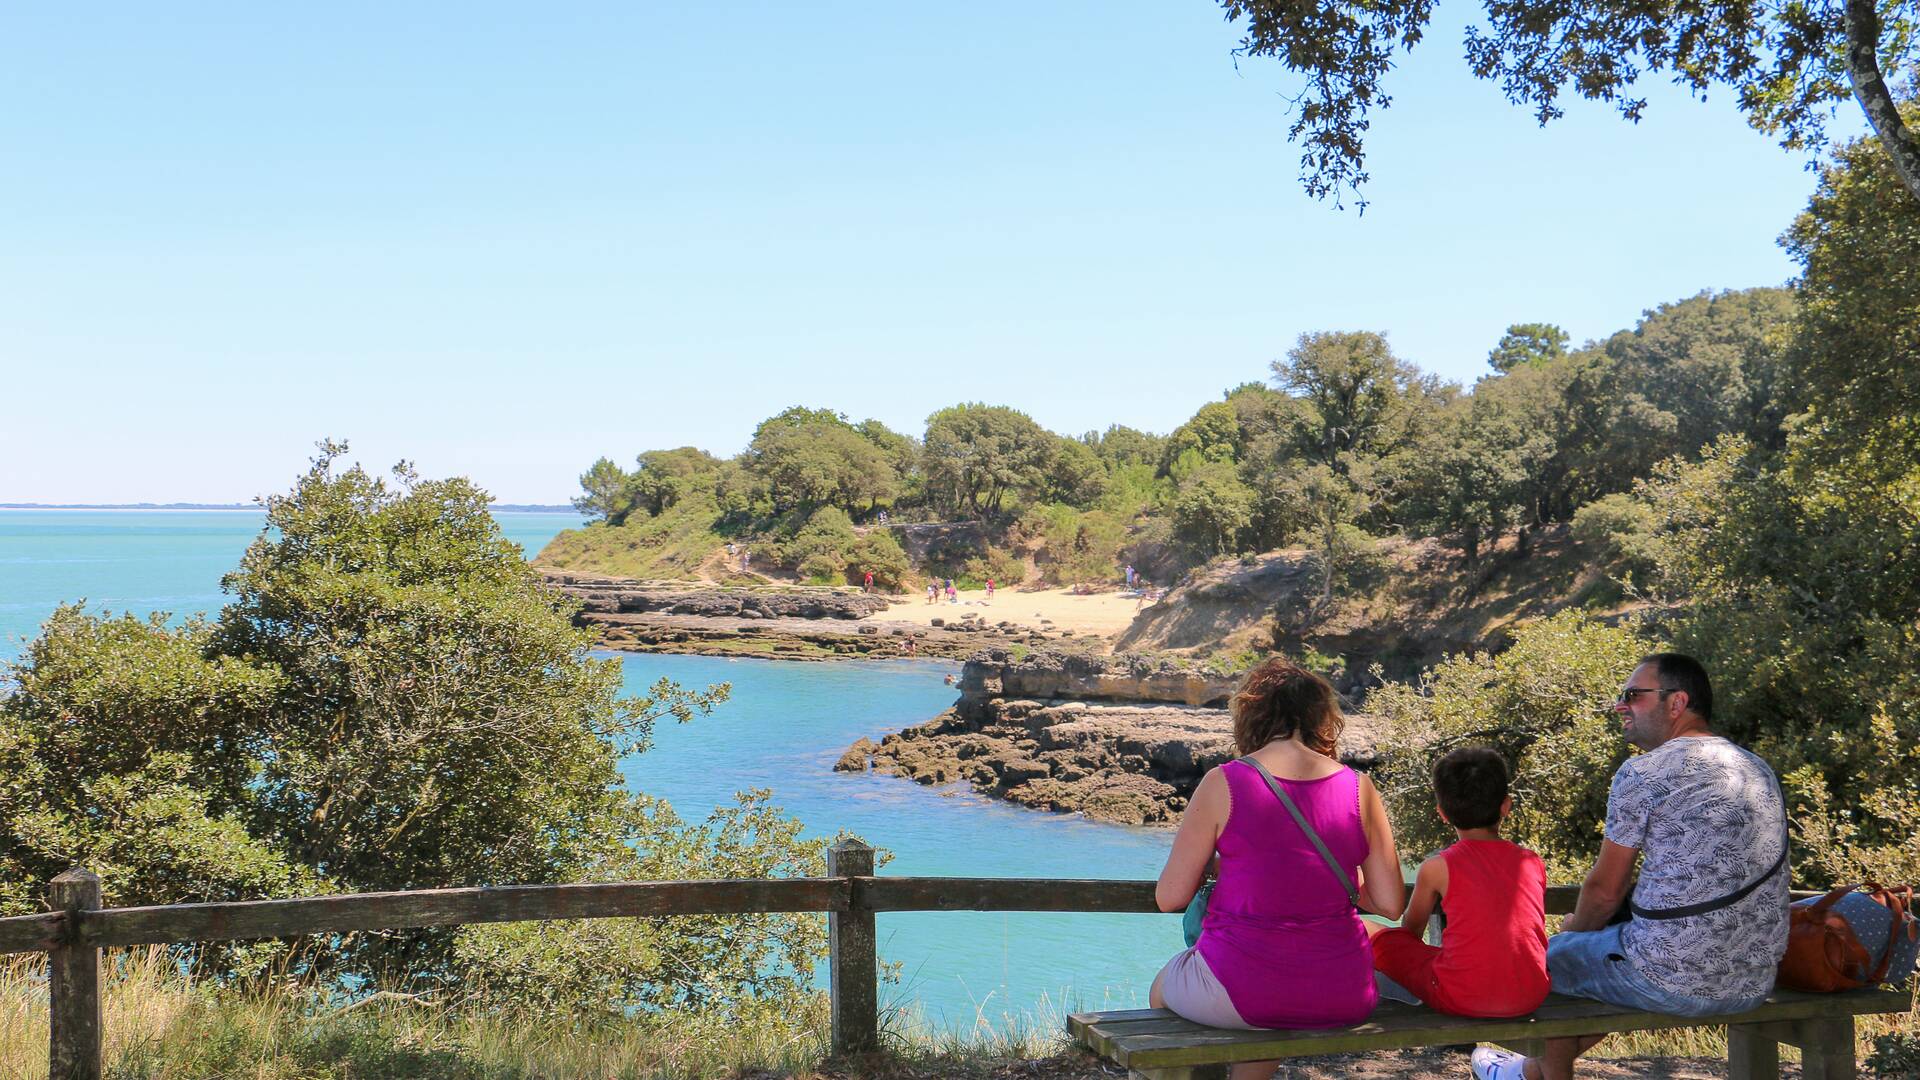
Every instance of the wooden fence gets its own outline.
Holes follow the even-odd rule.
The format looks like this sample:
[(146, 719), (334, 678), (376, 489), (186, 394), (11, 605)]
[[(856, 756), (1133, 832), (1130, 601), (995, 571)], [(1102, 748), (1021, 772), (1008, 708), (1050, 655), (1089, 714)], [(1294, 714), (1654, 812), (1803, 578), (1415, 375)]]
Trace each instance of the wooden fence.
[[(902, 877), (874, 876), (874, 849), (856, 839), (830, 848), (827, 877), (759, 880), (716, 880), (493, 887), (378, 893), (260, 901), (103, 908), (100, 879), (84, 869), (70, 870), (50, 883), (48, 913), (0, 919), (0, 954), (43, 951), (49, 953), (50, 1080), (99, 1080), (103, 1069), (100, 976), (101, 950), (107, 947), (289, 937), (359, 931), (538, 920), (780, 912), (825, 912), (828, 917), (832, 1047), (835, 1053), (860, 1053), (878, 1045), (878, 965), (874, 917), (881, 912), (932, 911), (1157, 912), (1153, 881)], [(1554, 885), (1546, 895), (1548, 914), (1571, 913), (1578, 889)]]

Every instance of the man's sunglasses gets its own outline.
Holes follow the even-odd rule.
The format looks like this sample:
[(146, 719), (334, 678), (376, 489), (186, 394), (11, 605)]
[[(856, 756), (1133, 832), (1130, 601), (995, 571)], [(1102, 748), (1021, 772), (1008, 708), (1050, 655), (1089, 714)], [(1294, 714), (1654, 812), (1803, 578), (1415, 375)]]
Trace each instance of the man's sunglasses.
[(1642, 694), (1657, 693), (1663, 701), (1667, 695), (1680, 692), (1676, 689), (1652, 688), (1628, 688), (1623, 690), (1615, 700), (1615, 705), (1630, 707), (1635, 697)]

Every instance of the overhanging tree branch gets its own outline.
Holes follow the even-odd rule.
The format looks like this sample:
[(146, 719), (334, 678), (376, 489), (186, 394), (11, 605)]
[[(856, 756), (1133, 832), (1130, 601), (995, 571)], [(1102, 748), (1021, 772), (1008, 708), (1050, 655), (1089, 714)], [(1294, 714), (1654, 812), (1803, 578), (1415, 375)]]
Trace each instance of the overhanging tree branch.
[(1855, 96), (1891, 160), (1902, 183), (1916, 199), (1920, 199), (1920, 140), (1906, 124), (1879, 68), (1878, 54), (1882, 25), (1873, 0), (1846, 0), (1844, 10), (1847, 73)]

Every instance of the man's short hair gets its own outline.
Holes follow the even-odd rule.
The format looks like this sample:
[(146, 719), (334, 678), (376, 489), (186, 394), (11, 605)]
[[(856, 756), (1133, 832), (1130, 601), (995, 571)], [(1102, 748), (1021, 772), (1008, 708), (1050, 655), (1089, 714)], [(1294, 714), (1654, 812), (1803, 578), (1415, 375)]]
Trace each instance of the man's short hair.
[(1663, 652), (1646, 655), (1639, 663), (1654, 666), (1656, 676), (1662, 688), (1687, 693), (1688, 708), (1706, 721), (1711, 722), (1713, 701), (1710, 679), (1704, 666), (1692, 657), (1677, 652)]
[(1497, 751), (1486, 747), (1461, 747), (1450, 751), (1435, 763), (1432, 773), (1433, 786), (1441, 809), (1449, 822), (1457, 829), (1482, 828), (1497, 824), (1501, 816), (1501, 808), (1508, 795), (1510, 776), (1506, 761)]

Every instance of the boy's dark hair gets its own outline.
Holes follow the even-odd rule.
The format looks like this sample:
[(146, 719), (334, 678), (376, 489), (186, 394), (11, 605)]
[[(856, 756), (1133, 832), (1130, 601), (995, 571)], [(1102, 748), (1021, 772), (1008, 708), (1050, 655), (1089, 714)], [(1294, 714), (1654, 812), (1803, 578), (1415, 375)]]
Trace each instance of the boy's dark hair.
[(1450, 751), (1435, 763), (1432, 774), (1434, 788), (1442, 811), (1456, 829), (1482, 828), (1497, 824), (1500, 819), (1502, 802), (1508, 797), (1510, 774), (1504, 758), (1495, 750), (1484, 747), (1461, 747)]

